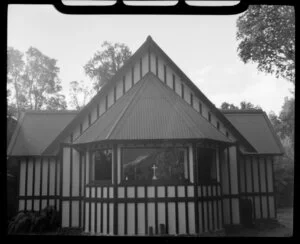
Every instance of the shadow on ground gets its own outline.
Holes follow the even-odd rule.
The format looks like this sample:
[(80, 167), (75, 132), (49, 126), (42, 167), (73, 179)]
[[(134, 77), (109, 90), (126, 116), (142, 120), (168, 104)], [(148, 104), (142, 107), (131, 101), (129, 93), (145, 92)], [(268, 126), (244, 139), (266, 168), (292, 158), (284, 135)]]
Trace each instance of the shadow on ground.
[(233, 233), (227, 233), (226, 237), (227, 236), (237, 236), (258, 237), (291, 237), (293, 234), (293, 208), (286, 208), (282, 209), (278, 209), (277, 212), (277, 221), (267, 221), (269, 222), (261, 221), (256, 223), (254, 228), (250, 229), (241, 229)]

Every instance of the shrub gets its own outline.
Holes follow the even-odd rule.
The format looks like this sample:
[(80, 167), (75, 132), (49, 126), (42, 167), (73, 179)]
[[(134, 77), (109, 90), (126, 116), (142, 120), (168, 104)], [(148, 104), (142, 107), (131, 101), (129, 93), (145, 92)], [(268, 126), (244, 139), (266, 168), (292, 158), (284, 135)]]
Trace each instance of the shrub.
[(26, 211), (22, 211), (18, 213), (15, 217), (13, 217), (9, 224), (8, 229), (8, 234), (21, 233), (39, 233), (49, 231), (56, 231), (60, 224), (59, 218), (59, 214), (55, 208), (51, 206), (48, 206), (45, 208), (40, 212)]

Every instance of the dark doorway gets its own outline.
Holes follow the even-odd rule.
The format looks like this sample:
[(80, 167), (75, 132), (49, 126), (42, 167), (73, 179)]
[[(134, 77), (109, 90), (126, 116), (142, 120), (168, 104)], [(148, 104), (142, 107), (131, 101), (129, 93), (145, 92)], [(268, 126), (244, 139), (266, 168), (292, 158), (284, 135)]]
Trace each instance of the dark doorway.
[(241, 223), (244, 227), (251, 228), (254, 226), (253, 223), (252, 210), (253, 212), (252, 205), (252, 201), (249, 199), (240, 199), (240, 217)]

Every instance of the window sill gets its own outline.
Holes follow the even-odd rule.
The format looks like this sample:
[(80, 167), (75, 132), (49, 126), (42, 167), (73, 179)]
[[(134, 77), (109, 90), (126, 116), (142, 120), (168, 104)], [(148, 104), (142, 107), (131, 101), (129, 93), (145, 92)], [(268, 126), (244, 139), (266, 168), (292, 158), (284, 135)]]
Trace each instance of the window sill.
[(187, 180), (183, 181), (169, 180), (159, 180), (141, 181), (124, 181), (124, 180), (118, 185), (123, 186), (164, 186), (173, 185), (189, 185), (194, 184)]
[(100, 186), (113, 186), (112, 181), (110, 180), (103, 180), (101, 181), (93, 181), (89, 183), (86, 185), (87, 187)]

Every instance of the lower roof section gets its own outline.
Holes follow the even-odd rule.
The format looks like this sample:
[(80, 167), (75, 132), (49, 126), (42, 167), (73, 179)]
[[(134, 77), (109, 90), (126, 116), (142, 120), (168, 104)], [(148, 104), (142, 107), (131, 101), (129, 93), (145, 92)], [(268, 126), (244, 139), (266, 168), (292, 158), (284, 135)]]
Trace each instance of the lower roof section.
[(274, 130), (272, 125), (267, 116), (262, 110), (221, 110), (227, 118), (238, 130), (256, 149), (258, 154), (275, 154), (280, 155), (284, 153), (284, 150), (280, 141)]
[(82, 144), (105, 140), (147, 140), (160, 139), (164, 140), (177, 139), (210, 139), (215, 141), (232, 142), (225, 136), (173, 91), (160, 80), (153, 73), (149, 72), (127, 94), (119, 100), (85, 132), (73, 143), (76, 144)]
[(27, 111), (21, 115), (14, 133), (8, 147), (7, 154), (9, 156), (41, 155), (43, 151), (56, 137), (66, 126), (75, 116), (79, 112), (71, 111)]

